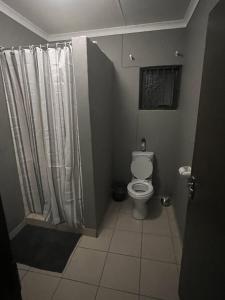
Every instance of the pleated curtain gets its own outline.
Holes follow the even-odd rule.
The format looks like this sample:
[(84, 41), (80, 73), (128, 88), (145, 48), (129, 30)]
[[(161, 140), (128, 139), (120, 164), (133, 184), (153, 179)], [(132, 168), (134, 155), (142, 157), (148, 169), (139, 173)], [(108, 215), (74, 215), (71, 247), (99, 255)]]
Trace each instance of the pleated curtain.
[(80, 226), (83, 222), (82, 180), (78, 124), (76, 92), (72, 59), (72, 48), (69, 44), (62, 47), (44, 49), (37, 47), (28, 49), (8, 50), (0, 52), (1, 67), (11, 128), (24, 206), (26, 215), (33, 213), (42, 214), (48, 222), (55, 224), (65, 222), (74, 226)]

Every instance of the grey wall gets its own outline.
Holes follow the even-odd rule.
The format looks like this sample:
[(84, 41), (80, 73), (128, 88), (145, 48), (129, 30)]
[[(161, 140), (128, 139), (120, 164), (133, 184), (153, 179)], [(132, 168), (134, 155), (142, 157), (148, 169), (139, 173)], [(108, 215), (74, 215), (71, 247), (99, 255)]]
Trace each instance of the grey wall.
[(88, 59), (89, 94), (91, 124), (92, 144), (94, 176), (96, 211), (97, 225), (99, 225), (110, 200), (112, 177), (112, 102), (113, 72), (114, 70), (111, 62), (98, 47), (89, 40), (88, 41), (87, 49)]
[[(201, 0), (190, 22), (186, 31), (185, 59), (185, 63), (183, 71), (183, 76), (180, 101), (178, 113), (179, 113), (179, 125), (180, 129), (178, 155), (176, 164), (178, 169), (179, 166), (192, 164), (192, 160), (194, 143), (197, 118), (198, 109), (202, 75), (203, 64), (205, 48), (207, 25), (208, 17), (209, 13), (218, 1), (219, 0)], [(176, 214), (180, 230), (182, 237), (184, 231), (187, 201), (188, 199), (186, 184), (186, 180), (180, 177), (176, 171), (175, 182), (174, 202)]]
[[(183, 59), (174, 55), (175, 51), (178, 50), (182, 53), (184, 49), (184, 29), (177, 30), (168, 30), (107, 37), (94, 38), (98, 43), (98, 45), (114, 64), (115, 68), (113, 111), (113, 117), (114, 121), (113, 126), (113, 179), (129, 182), (130, 178), (130, 168), (131, 152), (139, 148), (141, 138), (145, 137), (147, 141), (147, 149), (155, 152), (156, 156), (156, 163), (154, 173), (157, 178), (154, 185), (158, 187), (158, 193), (168, 192), (172, 194), (173, 178), (175, 171), (175, 163), (177, 152), (178, 122), (178, 111), (138, 111), (139, 91), (139, 66), (145, 66), (179, 64), (183, 64)], [(129, 59), (130, 53), (136, 58), (132, 63)]]
[(84, 215), (84, 219), (86, 227), (91, 228), (96, 228), (100, 222), (109, 200), (111, 180), (112, 149), (111, 120), (112, 79), (113, 69), (111, 63), (99, 49), (98, 47), (84, 37), (73, 38), (74, 67), (75, 71), (76, 90), (78, 110), (78, 118), (80, 137), (81, 157), (83, 181)]
[[(2, 196), (3, 205), (6, 217), (8, 229), (10, 231), (18, 225), (24, 219), (24, 211), (22, 201), (22, 197), (19, 184), (13, 145), (11, 136), (10, 127), (4, 93), (3, 89), (2, 78), (0, 78), (0, 149), (0, 192)], [(41, 43), (45, 42), (43, 39), (33, 33), (17, 23), (5, 15), (0, 12), (0, 46), (10, 47), (13, 46)]]
[(83, 185), (84, 213), (84, 218), (86, 227), (91, 228), (96, 228), (97, 221), (96, 220), (96, 213), (95, 192), (94, 181), (93, 158), (92, 146), (91, 123), (90, 114), (88, 78), (88, 69), (87, 46), (87, 39), (83, 37), (72, 38), (73, 48), (73, 59), (75, 74), (76, 94), (77, 100), (78, 120), (80, 144)]

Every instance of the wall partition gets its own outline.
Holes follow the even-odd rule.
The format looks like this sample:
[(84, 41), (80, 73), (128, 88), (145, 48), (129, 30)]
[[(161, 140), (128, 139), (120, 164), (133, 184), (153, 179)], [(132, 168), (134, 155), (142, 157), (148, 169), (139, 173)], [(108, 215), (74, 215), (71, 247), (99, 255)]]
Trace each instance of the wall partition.
[(101, 222), (105, 211), (110, 200), (112, 165), (112, 90), (114, 69), (112, 63), (98, 47), (98, 46), (85, 37), (77, 37), (72, 39), (73, 51), (73, 58), (75, 73), (76, 90), (77, 96), (78, 119), (80, 138), (81, 160), (83, 184), (83, 188), (84, 218), (86, 227), (96, 229)]

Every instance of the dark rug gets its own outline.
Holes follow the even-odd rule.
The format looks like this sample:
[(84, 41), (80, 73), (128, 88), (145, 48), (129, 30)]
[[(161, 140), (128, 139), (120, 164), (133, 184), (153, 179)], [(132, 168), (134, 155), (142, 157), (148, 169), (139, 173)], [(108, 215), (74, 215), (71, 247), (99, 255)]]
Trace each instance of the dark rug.
[(62, 272), (71, 254), (81, 235), (76, 233), (66, 232), (35, 226), (30, 225), (26, 225), (16, 236), (11, 242), (12, 250), (16, 262), (37, 268), (54, 272)]

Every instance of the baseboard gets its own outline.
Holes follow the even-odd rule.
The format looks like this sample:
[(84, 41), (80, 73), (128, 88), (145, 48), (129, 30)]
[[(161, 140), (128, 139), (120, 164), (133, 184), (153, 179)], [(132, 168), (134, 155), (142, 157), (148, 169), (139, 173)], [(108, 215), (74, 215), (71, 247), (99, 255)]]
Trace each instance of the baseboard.
[(97, 237), (97, 230), (92, 228), (85, 228), (81, 229), (80, 233), (87, 236), (93, 237)]
[(9, 237), (11, 241), (23, 228), (26, 224), (25, 220), (24, 220), (16, 226), (9, 234)]

